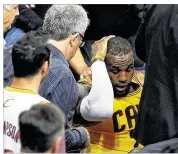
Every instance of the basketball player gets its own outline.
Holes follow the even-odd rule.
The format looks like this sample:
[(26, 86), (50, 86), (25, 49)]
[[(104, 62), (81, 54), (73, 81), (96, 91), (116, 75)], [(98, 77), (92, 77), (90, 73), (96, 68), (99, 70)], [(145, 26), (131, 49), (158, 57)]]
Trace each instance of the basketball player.
[[(142, 88), (141, 84), (138, 79), (134, 75), (134, 65), (133, 50), (130, 44), (126, 39), (119, 37), (114, 37), (109, 40), (107, 46), (107, 54), (105, 60), (107, 70), (113, 87), (114, 93), (114, 109), (112, 117), (107, 120), (100, 122), (95, 123), (91, 126), (86, 127), (90, 134), (91, 140), (90, 150), (92, 153), (99, 152), (118, 152), (116, 153), (123, 152), (127, 153), (136, 147), (137, 145), (136, 141), (132, 137), (132, 132), (135, 127), (136, 119), (138, 112), (138, 106), (140, 99)], [(87, 124), (88, 125), (92, 123), (88, 121), (84, 118), (81, 113), (79, 123)], [(77, 110), (78, 116), (77, 118), (79, 119), (80, 110)], [(107, 106), (102, 106), (105, 107)]]

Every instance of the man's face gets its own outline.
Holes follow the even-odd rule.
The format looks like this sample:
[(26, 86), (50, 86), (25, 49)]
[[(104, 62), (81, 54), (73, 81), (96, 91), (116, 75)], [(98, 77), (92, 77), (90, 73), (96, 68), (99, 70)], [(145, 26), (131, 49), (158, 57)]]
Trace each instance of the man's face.
[(13, 5), (8, 9), (4, 7), (4, 11), (3, 15), (4, 21), (4, 32), (5, 32), (9, 29), (11, 28), (12, 23), (13, 23), (16, 16), (20, 14), (19, 13), (18, 5), (14, 5), (16, 4)]
[(132, 79), (134, 71), (134, 68), (133, 53), (131, 52), (126, 55), (112, 55), (108, 53), (106, 56), (106, 65), (110, 79), (112, 83), (114, 92), (114, 96), (117, 97), (122, 97), (126, 96), (129, 92), (130, 88), (130, 83)]

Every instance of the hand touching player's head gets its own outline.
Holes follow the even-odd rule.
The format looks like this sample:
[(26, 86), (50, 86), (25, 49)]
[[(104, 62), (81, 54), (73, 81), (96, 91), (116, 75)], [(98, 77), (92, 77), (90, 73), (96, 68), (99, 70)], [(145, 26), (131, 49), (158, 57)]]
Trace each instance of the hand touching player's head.
[(108, 41), (107, 50), (107, 54), (105, 60), (107, 69), (112, 83), (115, 96), (115, 97), (119, 97), (126, 96), (128, 93), (130, 89), (130, 83), (132, 79), (134, 70), (134, 65), (133, 50), (131, 45), (126, 39), (117, 36), (112, 38)]

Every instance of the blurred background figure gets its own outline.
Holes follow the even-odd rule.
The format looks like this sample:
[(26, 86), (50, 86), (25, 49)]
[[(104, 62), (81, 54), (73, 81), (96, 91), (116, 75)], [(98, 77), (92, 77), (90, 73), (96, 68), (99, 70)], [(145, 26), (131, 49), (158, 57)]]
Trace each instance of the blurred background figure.
[(48, 104), (40, 104), (32, 106), (30, 109), (22, 112), (19, 117), (20, 136), (21, 144), (21, 152), (24, 153), (58, 153), (61, 151), (59, 146), (64, 138), (65, 130), (65, 120), (63, 112), (57, 107), (50, 103), (46, 103)]
[(19, 9), (17, 4), (11, 4), (7, 5), (9, 4), (4, 4), (3, 7), (3, 20), (4, 18), (3, 24), (4, 22), (3, 27), (4, 28), (3, 31), (5, 32), (10, 29), (12, 24), (13, 24), (15, 17), (19, 15)]
[(15, 22), (17, 17), (19, 14), (19, 5), (15, 4), (4, 4), (3, 7), (4, 11), (3, 9), (3, 18), (4, 22), (3, 26), (4, 30), (3, 28), (4, 36), (4, 43), (5, 51), (6, 49), (11, 50), (13, 43), (14, 45), (16, 41), (23, 36), (24, 36), (25, 33), (20, 29), (15, 27), (12, 27), (14, 22)]

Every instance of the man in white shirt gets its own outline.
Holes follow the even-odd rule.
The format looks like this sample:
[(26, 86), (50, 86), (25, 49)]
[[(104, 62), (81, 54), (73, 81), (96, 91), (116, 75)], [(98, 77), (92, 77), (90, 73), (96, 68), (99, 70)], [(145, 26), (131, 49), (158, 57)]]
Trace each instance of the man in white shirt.
[(18, 118), (21, 112), (28, 109), (33, 105), (41, 103), (47, 103), (48, 101), (44, 98), (39, 95), (38, 92), (40, 84), (46, 76), (48, 72), (50, 61), (50, 51), (47, 46), (46, 42), (48, 38), (43, 35), (43, 37), (32, 31), (25, 36), (19, 41), (15, 44), (12, 50), (12, 60), (14, 71), (14, 76), (11, 86), (4, 88), (4, 101), (3, 105), (4, 111), (4, 152), (9, 152), (20, 153), (20, 146), (19, 133)]

